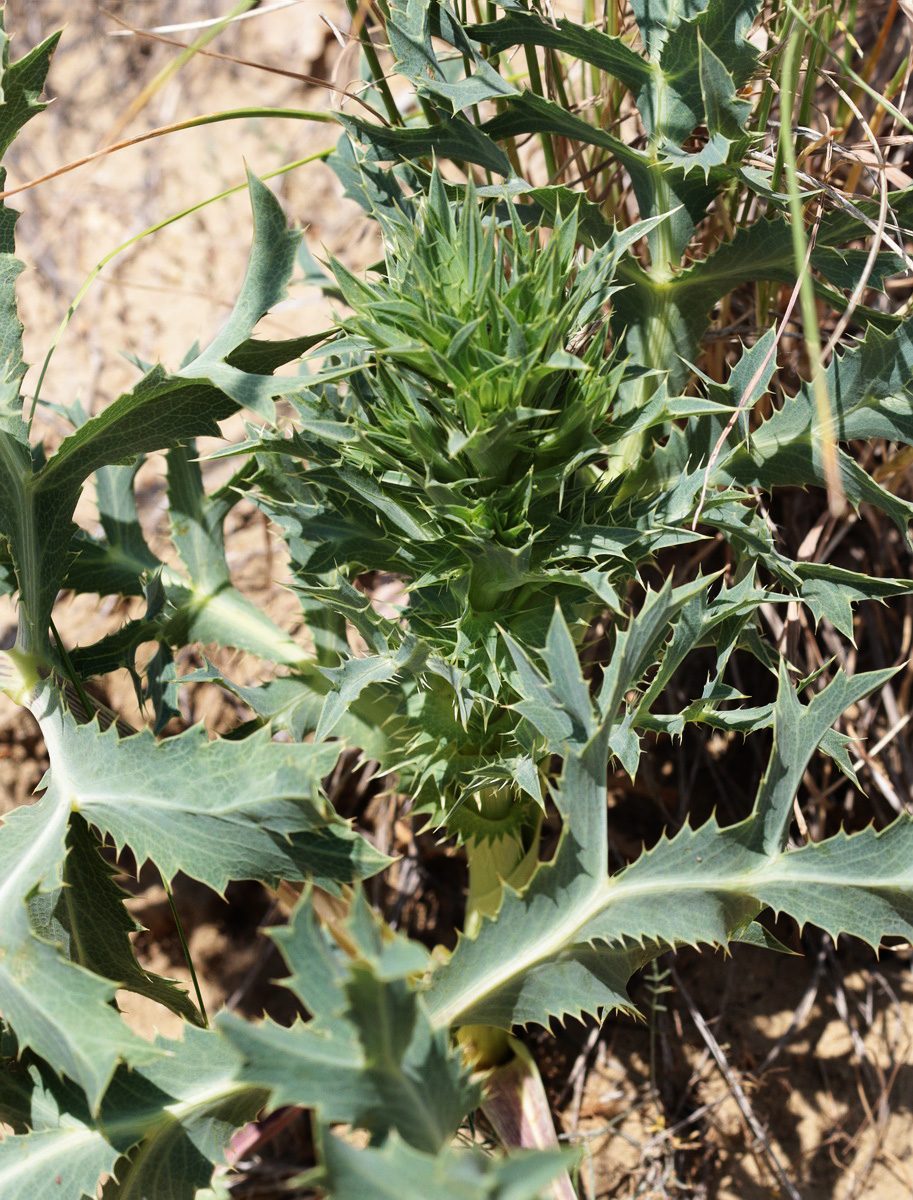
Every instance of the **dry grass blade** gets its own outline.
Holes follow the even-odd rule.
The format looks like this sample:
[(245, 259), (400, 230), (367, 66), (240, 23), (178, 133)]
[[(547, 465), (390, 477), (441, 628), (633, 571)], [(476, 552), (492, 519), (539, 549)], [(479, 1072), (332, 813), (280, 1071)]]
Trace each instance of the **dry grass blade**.
[[(852, 97), (828, 73), (823, 74), (847, 106), (852, 110), (864, 131), (875, 156), (879, 174), (879, 212), (877, 224), (865, 264), (845, 308), (822, 351), (822, 360), (826, 361), (840, 343), (853, 318), (856, 309), (861, 301), (869, 282), (878, 255), (881, 250), (888, 221), (889, 207), (886, 174), (886, 163), (877, 139)], [(904, 255), (905, 261), (909, 262), (908, 256)]]
[(166, 25), (159, 25), (149, 30), (137, 31), (127, 25), (123, 29), (110, 31), (110, 36), (114, 37), (133, 36), (136, 32), (164, 34), (197, 30), (219, 25), (235, 24), (239, 22), (259, 18), (269, 13), (302, 4), (303, 0), (275, 0), (268, 4), (258, 3), (255, 11), (247, 11), (225, 17), (217, 17)]
[[(247, 68), (292, 79), (312, 87), (324, 89), (356, 102), (382, 125), (389, 126), (389, 122), (379, 111), (355, 93), (324, 78), (211, 50), (195, 43), (188, 44), (166, 36), (158, 31), (141, 29), (131, 26), (115, 14), (103, 9), (105, 15), (123, 27), (124, 32), (198, 55), (236, 64)], [(132, 108), (129, 117), (124, 119), (123, 124), (135, 114)]]
[[(170, 79), (226, 27), (234, 17), (239, 16), (251, 8), (255, 0), (240, 0), (231, 13), (211, 27), (204, 28), (192, 44), (185, 47), (182, 54), (162, 67), (160, 71), (147, 83), (122, 112), (107, 133), (104, 139), (105, 144), (115, 142), (123, 131)], [(105, 16), (123, 24), (118, 18), (106, 10), (101, 9)]]
[(265, 117), (310, 121), (321, 123), (334, 123), (334, 117), (326, 112), (280, 109), (255, 109), (251, 108), (218, 112), (170, 124), (105, 147), (55, 169), (27, 182), (0, 192), (0, 201), (24, 192), (81, 167), (124, 149), (138, 145), (166, 135), (202, 126), (226, 121)]

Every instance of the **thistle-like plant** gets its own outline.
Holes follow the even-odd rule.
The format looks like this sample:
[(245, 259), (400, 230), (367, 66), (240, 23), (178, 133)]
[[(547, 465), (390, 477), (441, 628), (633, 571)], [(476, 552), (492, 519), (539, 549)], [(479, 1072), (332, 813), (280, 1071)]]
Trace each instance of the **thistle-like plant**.
[[(462, 1120), (481, 1102), (492, 1117), (536, 1077), (511, 1030), (632, 1007), (627, 985), (639, 967), (676, 945), (777, 944), (759, 919), (766, 908), (870, 943), (913, 934), (913, 830), (906, 816), (887, 828), (789, 846), (794, 799), (817, 747), (856, 779), (836, 720), (892, 672), (798, 679), (756, 619), (760, 605), (792, 601), (851, 636), (853, 604), (910, 590), (909, 585), (789, 557), (757, 501), (783, 481), (824, 488), (824, 436), (913, 444), (909, 407), (913, 321), (862, 312), (866, 333), (826, 373), (758, 413), (777, 364), (772, 329), (738, 350), (728, 377), (685, 384), (712, 302), (739, 281), (798, 277), (783, 196), (768, 188), (771, 215), (687, 270), (684, 251), (705, 205), (736, 184), (766, 194), (743, 160), (750, 141), (742, 86), (755, 66), (744, 37), (755, 6), (720, 2), (695, 15), (635, 4), (646, 54), (596, 30), (512, 10), (499, 21), (468, 29), (444, 5), (420, 4), (385, 12), (392, 43), (427, 107), (498, 103), (503, 111), (483, 125), (444, 111), (424, 130), (347, 125), (370, 146), (365, 160), (344, 144), (336, 166), (369, 203), (385, 239), (385, 263), (363, 279), (333, 263), (334, 287), (349, 305), (330, 338), (254, 339), (256, 321), (286, 293), (301, 240), (265, 186), (251, 179), (255, 243), (237, 307), (214, 341), (172, 373), (152, 367), (134, 388), (92, 419), (71, 405), (72, 432), (51, 455), (36, 446), (19, 391), (24, 368), (15, 302), (14, 213), (1, 210), (0, 335), (6, 366), (0, 398), (0, 520), (5, 578), (20, 607), (17, 644), (0, 658), (0, 685), (37, 717), (51, 759), (42, 797), (0, 825), (0, 1118), (15, 1131), (0, 1142), (0, 1191), (15, 1200), (50, 1194), (93, 1197), (103, 1176), (105, 1200), (225, 1195), (212, 1178), (233, 1130), (267, 1105), (312, 1108), (320, 1163), (310, 1180), (342, 1200), (363, 1195), (518, 1200), (568, 1194), (567, 1153), (486, 1156), (452, 1146)], [(221, 892), (232, 878), (301, 885), (288, 925), (273, 931), (307, 1018), (288, 1028), (220, 1013), (212, 1027), (181, 988), (142, 969), (128, 938), (132, 925), (100, 849), (103, 839), (172, 878), (181, 871)], [(465, 843), (471, 877), (464, 930), (450, 955), (391, 930), (359, 885), (388, 861), (332, 809), (321, 784), (345, 745), (364, 751), (428, 822)], [(772, 728), (772, 750), (751, 811), (735, 824), (683, 825), (626, 865), (609, 871), (606, 768), (636, 772), (645, 734), (679, 737), (688, 723), (741, 735)], [(200, 640), (243, 648), (285, 672), (244, 688), (209, 666), (188, 678), (234, 689), (254, 715), (231, 739), (211, 741), (199, 726), (164, 741), (96, 715), (83, 681), (126, 665), (158, 731), (175, 710), (174, 650)], [(631, 149), (549, 98), (519, 95), (485, 55), (519, 42), (578, 56), (633, 91), (645, 123), (645, 146)], [(313, 646), (299, 644), (232, 587), (221, 524), (239, 494), (260, 503), (285, 541)], [(535, 188), (517, 175), (514, 136), (529, 129), (610, 152), (631, 176), (643, 221), (619, 228), (567, 186)], [(146, 612), (97, 644), (68, 650), (52, 629), (59, 588), (146, 597)], [(174, 562), (154, 556), (139, 527), (133, 483), (141, 455), (165, 450)], [(207, 495), (193, 441), (245, 406), (259, 417), (231, 483)], [(15, 64), (2, 57), (2, 148), (35, 112), (54, 40)], [(146, 1042), (128, 1031), (112, 1002), (117, 986), (151, 997), (187, 1018), (184, 1040)], [(913, 510), (838, 449), (834, 456), (848, 500), (878, 506), (905, 534)], [(859, 258), (824, 253), (866, 229), (866, 209), (821, 222), (815, 268), (859, 275)], [(715, 540), (720, 570), (651, 581), (678, 545)], [(778, 679), (774, 703), (744, 697), (730, 678), (735, 651), (750, 653)], [(377, 614), (357, 580), (377, 569), (401, 577), (404, 601), (395, 619)], [(504, 182), (456, 189), (432, 169), (434, 152), (504, 174)], [(669, 712), (665, 685), (696, 649), (707, 674), (684, 708)], [(72, 516), (83, 482), (95, 476), (101, 533), (75, 529)], [(434, 54), (432, 33), (457, 48), (470, 74), (456, 83)], [(604, 630), (596, 669), (581, 670), (580, 645), (597, 614)], [(538, 828), (549, 801), (561, 826), (556, 849), (544, 862)], [(414, 157), (387, 177), (370, 161), (391, 153)], [(160, 651), (140, 670), (135, 649), (151, 640)], [(368, 1147), (332, 1130), (339, 1124), (368, 1132)], [(703, 118), (707, 140), (693, 151), (683, 143)], [(298, 376), (271, 373), (302, 359)], [(824, 382), (831, 425), (816, 400)]]
[[(578, 205), (578, 238), (584, 246), (600, 247), (636, 214), (648, 227), (644, 244), (628, 250), (617, 263), (613, 328), (624, 352), (649, 370), (622, 393), (623, 406), (639, 407), (663, 377), (676, 393), (688, 380), (715, 312), (736, 291), (755, 286), (764, 324), (771, 284), (792, 286), (804, 275), (802, 310), (811, 340), (816, 329), (812, 293), (863, 328), (894, 329), (896, 316), (860, 303), (864, 288), (882, 289), (885, 278), (911, 264), (903, 249), (910, 194), (894, 193), (886, 202), (849, 200), (795, 165), (802, 135), (790, 136), (792, 109), (807, 127), (813, 74), (799, 87), (800, 50), (806, 38), (815, 62), (840, 23), (829, 13), (813, 27), (790, 5), (774, 25), (781, 38), (762, 59), (749, 36), (762, 12), (761, 0), (716, 0), (691, 6), (676, 0), (630, 3), (638, 37), (619, 35), (619, 10), (610, 4), (600, 20), (590, 5), (582, 22), (539, 6), (506, 5), (502, 17), (470, 23), (465, 6), (394, 1), (381, 7), (386, 41), (398, 71), (413, 84), (420, 105), (405, 117), (395, 111), (383, 127), (355, 113), (341, 116), (351, 140), (341, 146), (335, 165), (350, 194), (372, 212), (403, 203), (402, 191), (428, 190), (433, 157), (457, 161), (522, 201), (528, 220), (550, 222), (570, 205)], [(619, 470), (642, 467), (654, 438), (633, 435), (613, 452)], [(625, 113), (636, 113), (640, 136), (625, 141), (615, 130)], [(803, 203), (818, 201), (814, 238), (805, 238)], [(530, 139), (539, 140), (547, 178), (534, 156), (520, 154)], [(886, 101), (888, 112), (909, 132), (909, 119)], [(880, 242), (871, 253), (857, 243), (874, 233)], [(861, 93), (873, 89), (842, 62)], [(779, 125), (769, 124), (776, 96), (780, 104)], [(819, 392), (819, 423), (827, 423)], [(522, 51), (528, 71), (516, 70)]]

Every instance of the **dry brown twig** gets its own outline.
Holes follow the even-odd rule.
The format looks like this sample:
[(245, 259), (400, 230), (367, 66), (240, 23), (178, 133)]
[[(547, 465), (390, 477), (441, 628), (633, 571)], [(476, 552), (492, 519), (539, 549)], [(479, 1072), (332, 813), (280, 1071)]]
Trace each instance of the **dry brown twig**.
[(889, 212), (885, 161), (877, 140), (858, 106), (852, 98), (830, 73), (822, 71), (822, 76), (854, 113), (869, 141), (876, 159), (880, 178), (879, 197), (879, 216), (865, 264), (846, 306), (821, 353), (822, 361), (826, 361), (839, 343), (849, 325), (867, 287), (883, 242)]
[(727, 1060), (722, 1048), (685, 987), (679, 975), (673, 966), (672, 975), (678, 992), (687, 1007), (692, 1020), (724, 1078), (734, 1101), (757, 1142), (785, 1194), (792, 1200), (802, 1200), (801, 1195), (790, 1180), (763, 1127), (755, 1114), (739, 1081)]

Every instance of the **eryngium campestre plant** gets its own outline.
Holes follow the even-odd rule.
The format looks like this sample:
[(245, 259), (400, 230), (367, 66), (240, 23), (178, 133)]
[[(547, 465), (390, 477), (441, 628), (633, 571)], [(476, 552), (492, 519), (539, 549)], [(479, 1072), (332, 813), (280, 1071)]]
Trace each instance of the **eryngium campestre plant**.
[[(910, 587), (786, 555), (755, 501), (783, 482), (821, 487), (823, 429), (808, 385), (755, 412), (776, 368), (771, 330), (738, 356), (725, 383), (700, 379), (696, 396), (678, 396), (712, 302), (742, 279), (794, 279), (791, 256), (747, 254), (789, 244), (790, 227), (774, 215), (686, 272), (675, 273), (693, 231), (666, 212), (703, 173), (697, 156), (683, 168), (670, 121), (708, 117), (711, 199), (741, 157), (726, 132), (753, 64), (741, 43), (755, 5), (715, 3), (690, 18), (671, 0), (665, 32), (635, 3), (649, 61), (595, 32), (515, 13), (478, 36), (490, 47), (499, 35), (610, 56), (653, 114), (649, 159), (594, 126), (595, 144), (641, 175), (641, 211), (653, 224), (647, 279), (629, 242), (564, 187), (538, 197), (561, 211), (555, 243), (508, 205), (529, 187), (518, 179), (450, 208), (444, 185), (383, 215), (388, 263), (370, 286), (336, 270), (351, 309), (314, 376), (271, 375), (313, 347), (315, 339), (254, 340), (257, 320), (285, 296), (300, 239), (265, 186), (251, 179), (255, 247), (237, 305), (216, 339), (172, 374), (159, 367), (91, 420), (70, 405), (74, 432), (46, 457), (23, 418), (12, 211), (0, 219), (0, 337), (7, 359), (0, 403), (0, 587), (19, 592), (18, 645), (0, 658), (0, 687), (39, 720), (51, 762), (43, 797), (0, 824), (0, 1118), (15, 1131), (0, 1142), (0, 1193), (18, 1200), (53, 1192), (105, 1197), (192, 1197), (209, 1184), (233, 1129), (268, 1104), (311, 1107), (322, 1166), (319, 1183), (340, 1200), (372, 1194), (539, 1200), (560, 1156), (482, 1157), (451, 1148), (457, 1128), (481, 1100), (462, 1048), (508, 1050), (507, 1030), (631, 1007), (627, 980), (651, 957), (682, 944), (774, 943), (757, 919), (766, 907), (877, 946), (886, 935), (913, 937), (912, 822), (794, 845), (793, 802), (817, 746), (855, 778), (836, 719), (893, 672), (797, 680), (755, 621), (757, 606), (789, 598), (851, 636), (853, 603)], [(286, 929), (274, 931), (308, 1020), (286, 1027), (220, 1013), (212, 1030), (182, 990), (142, 969), (128, 936), (132, 925), (99, 847), (101, 837), (153, 864), (168, 884), (180, 871), (221, 892), (232, 878), (305, 884)], [(336, 814), (321, 785), (339, 756), (335, 733), (398, 773), (398, 786), (467, 844), (471, 878), (467, 920), (453, 953), (428, 949), (387, 928), (358, 883), (388, 862)], [(625, 866), (610, 860), (606, 766), (619, 763), (633, 776), (644, 730), (677, 736), (690, 721), (738, 734), (772, 726), (772, 750), (751, 814), (733, 825), (684, 823)], [(238, 691), (255, 718), (215, 741), (201, 725), (166, 740), (85, 720), (83, 678), (128, 666), (163, 724), (177, 689), (171, 651), (201, 640), (242, 648), (291, 672)], [(827, 369), (835, 438), (910, 444), (911, 321), (868, 312), (865, 337)], [(315, 650), (284, 632), (233, 588), (221, 526), (240, 489), (258, 496), (286, 537)], [(147, 611), (110, 636), (67, 655), (49, 629), (59, 588), (147, 597)], [(267, 422), (231, 483), (207, 495), (192, 441), (244, 406)], [(161, 564), (147, 543), (136, 514), (136, 460), (165, 449), (174, 564)], [(53, 39), (15, 65), (2, 56), (2, 148), (39, 105)], [(723, 571), (643, 588), (637, 574), (661, 549), (714, 535)], [(183, 1040), (149, 1043), (129, 1032), (111, 1001), (120, 986), (164, 1003), (188, 1019)], [(879, 507), (906, 533), (913, 508), (838, 451), (846, 499)], [(780, 669), (776, 703), (746, 702), (726, 672), (739, 646)], [(380, 617), (352, 581), (368, 567), (399, 573), (410, 598), (396, 620)], [(537, 123), (573, 132), (557, 101), (507, 100), (501, 134)], [(663, 706), (667, 681), (696, 647), (707, 671), (678, 713)], [(599, 672), (582, 673), (578, 650), (590, 616), (602, 609), (607, 633)], [(536, 831), (546, 785), (563, 827), (550, 861), (541, 861)], [(72, 519), (83, 482), (95, 477), (102, 530), (77, 530)], [(419, 3), (396, 12), (436, 33), (457, 28), (443, 6)], [(818, 249), (861, 236), (859, 216), (818, 224)], [(291, 436), (272, 436), (275, 398), (295, 397)], [(597, 325), (607, 306), (626, 342), (613, 350)], [(334, 1123), (370, 1133), (366, 1150), (330, 1133)], [(578, 261), (571, 244), (587, 225), (595, 257)], [(463, 117), (431, 126), (435, 140), (469, 127)], [(365, 637), (368, 655), (350, 652), (346, 619)], [(377, 128), (418, 154), (416, 132)], [(160, 652), (141, 670), (134, 651), (151, 640)], [(445, 97), (453, 87), (425, 70), (419, 73)], [(491, 162), (508, 161), (490, 139), (484, 150)]]

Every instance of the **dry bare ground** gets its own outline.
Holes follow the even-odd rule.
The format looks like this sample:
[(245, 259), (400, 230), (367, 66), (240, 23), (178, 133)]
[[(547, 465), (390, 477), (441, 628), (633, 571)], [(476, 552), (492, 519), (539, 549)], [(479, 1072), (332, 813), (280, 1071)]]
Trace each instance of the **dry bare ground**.
[[(907, 949), (881, 959), (809, 935), (799, 957), (784, 959), (741, 947), (732, 958), (688, 953), (665, 959), (638, 984), (643, 1023), (611, 1018), (602, 1029), (577, 1027), (532, 1039), (567, 1137), (583, 1146), (582, 1197), (706, 1197), (710, 1200), (755, 1200), (788, 1192), (808, 1200), (905, 1200), (913, 1195), (913, 981)], [(19, 249), (29, 269), (19, 286), (28, 360), (39, 365), (74, 297), (102, 257), (143, 230), (243, 181), (245, 165), (260, 175), (333, 144), (335, 126), (275, 120), (213, 125), (141, 144), (44, 183), (20, 197)], [(5, 16), (17, 56), (61, 24), (67, 27), (50, 76), (51, 109), (29, 126), (9, 155), (11, 185), (42, 175), (109, 142), (204, 112), (253, 104), (326, 109), (330, 94), (289, 78), (199, 56), (159, 86), (148, 87), (178, 52), (155, 42), (117, 35), (118, 24), (91, 0), (8, 0)], [(242, 191), (140, 240), (113, 259), (82, 299), (51, 360), (41, 391), (43, 399), (100, 408), (132, 383), (136, 370), (119, 352), (175, 366), (194, 341), (210, 338), (234, 300), (251, 235), (247, 199)], [(227, 1003), (252, 1016), (266, 1007), (280, 1019), (294, 1015), (288, 995), (269, 982), (282, 966), (256, 929), (282, 912), (258, 885), (235, 885), (227, 903), (187, 882), (178, 897), (209, 1010)], [(716, 756), (687, 746), (655, 754), (634, 791), (620, 782), (613, 813), (619, 839), (635, 846), (654, 838), (686, 788), (724, 791), (757, 764), (746, 748), (722, 746)], [(213, 45), (226, 54), (342, 82), (349, 67), (322, 12), (344, 27), (343, 7), (307, 0), (234, 24)], [(431, 838), (415, 839), (389, 800), (372, 792), (357, 775), (339, 778), (340, 800), (414, 865), (402, 917), (412, 932), (446, 940), (456, 904), (422, 887), (431, 879), (448, 879), (457, 894), (460, 868)], [(330, 250), (355, 269), (376, 257), (374, 235), (319, 161), (272, 182), (290, 217), (308, 227), (313, 251)], [(262, 520), (243, 505), (232, 515), (228, 546), (237, 581), (295, 631), (295, 605), (281, 587), (283, 564)], [(2, 702), (0, 709), (0, 811), (26, 801), (43, 771), (43, 750), (29, 718)], [(278, 1197), (278, 1180), (308, 1165), (309, 1141), (301, 1121), (252, 1152), (237, 1187), (239, 1197)], [(149, 930), (138, 937), (139, 950), (152, 970), (188, 978), (162, 887), (143, 876), (130, 907)], [(223, 15), (213, 0), (109, 0), (112, 14), (145, 27)], [(91, 641), (124, 618), (124, 609), (62, 598), (57, 624), (69, 644)], [(269, 320), (277, 336), (323, 328), (329, 313), (318, 295), (303, 290)], [(157, 462), (143, 469), (143, 518), (159, 546), (164, 546), (162, 484)], [(129, 1019), (145, 1033), (177, 1031), (171, 1015), (132, 996), (124, 1001)], [(882, 621), (891, 659), (909, 636), (910, 614), (899, 609)], [(191, 693), (184, 718), (228, 723), (234, 713)], [(115, 680), (108, 699), (138, 720), (129, 683)], [(910, 675), (898, 681), (894, 724), (907, 713)], [(51, 408), (40, 413), (49, 442), (61, 432)], [(857, 540), (863, 554), (880, 544), (874, 529)], [(95, 514), (88, 494), (78, 516), (90, 525)], [(12, 622), (8, 606), (0, 612), (0, 635)], [(909, 759), (901, 732), (893, 751)], [(890, 572), (910, 571), (906, 559)]]

